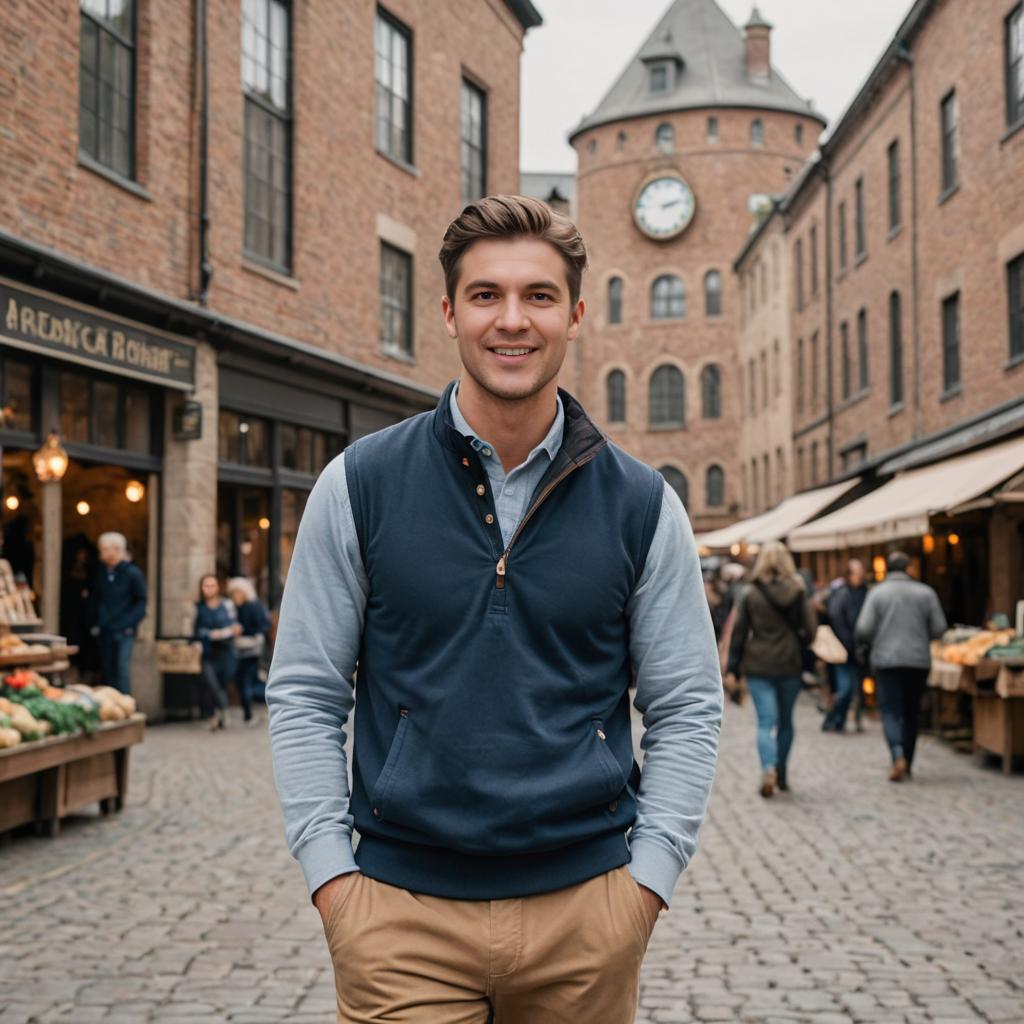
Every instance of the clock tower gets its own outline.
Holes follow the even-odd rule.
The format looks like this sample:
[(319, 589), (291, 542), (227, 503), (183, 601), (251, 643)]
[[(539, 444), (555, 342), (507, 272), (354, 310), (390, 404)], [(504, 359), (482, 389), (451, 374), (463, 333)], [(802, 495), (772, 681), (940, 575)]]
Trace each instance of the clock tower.
[(597, 107), (573, 131), (570, 140), (577, 152), (577, 220), (592, 260), (583, 287), (588, 309), (573, 366), (566, 366), (565, 381), (612, 440), (661, 471), (683, 499), (697, 532), (724, 526), (736, 518), (740, 496), (738, 459), (741, 386), (736, 354), (741, 311), (731, 268), (769, 196), (783, 191), (815, 149), (825, 120), (771, 67), (769, 24), (756, 7), (743, 29), (734, 25), (714, 0), (675, 0)]

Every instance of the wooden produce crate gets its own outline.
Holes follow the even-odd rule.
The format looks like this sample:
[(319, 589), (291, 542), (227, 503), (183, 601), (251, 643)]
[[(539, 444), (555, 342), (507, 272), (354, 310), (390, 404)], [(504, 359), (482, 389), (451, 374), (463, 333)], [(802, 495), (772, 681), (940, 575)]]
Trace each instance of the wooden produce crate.
[(983, 750), (1001, 757), (1003, 774), (1010, 775), (1013, 758), (1024, 754), (1024, 696), (1004, 697), (993, 691), (980, 691), (973, 696), (974, 750)]
[(58, 836), (61, 818), (75, 810), (98, 802), (104, 815), (123, 808), (127, 790), (129, 748), (144, 739), (145, 716), (138, 713), (123, 721), (102, 723), (94, 734), (51, 737), (0, 751), (0, 832), (34, 822), (49, 836)]
[(995, 691), (1001, 698), (1011, 698), (1024, 697), (1024, 666), (1008, 666), (1004, 665), (1000, 669), (996, 680)]

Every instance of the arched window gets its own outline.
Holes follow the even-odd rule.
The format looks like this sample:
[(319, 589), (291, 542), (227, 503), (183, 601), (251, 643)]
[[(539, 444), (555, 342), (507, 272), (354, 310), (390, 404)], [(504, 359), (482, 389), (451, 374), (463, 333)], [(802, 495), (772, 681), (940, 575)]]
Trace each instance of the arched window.
[(706, 499), (708, 507), (722, 507), (725, 503), (725, 476), (724, 471), (719, 465), (711, 465), (706, 472)]
[(686, 477), (681, 471), (674, 467), (670, 466), (661, 466), (659, 471), (665, 480), (673, 490), (677, 494), (684, 506), (688, 506), (688, 482)]
[(664, 365), (657, 368), (651, 376), (649, 388), (649, 421), (651, 426), (668, 427), (685, 427), (685, 384), (683, 374), (676, 366)]
[(764, 144), (764, 125), (762, 119), (759, 118), (752, 120), (750, 134), (752, 145), (761, 146)]
[(627, 133), (624, 131), (619, 131), (616, 140), (616, 146), (617, 150), (621, 151), (625, 148), (625, 144), (627, 140)]
[(802, 146), (803, 144), (803, 135), (804, 129), (802, 124), (799, 123), (795, 125), (794, 132), (795, 141), (797, 145)]
[(625, 374), (620, 370), (612, 370), (608, 375), (606, 380), (607, 396), (607, 417), (609, 422), (621, 423), (626, 421), (626, 381)]
[(674, 275), (661, 275), (654, 281), (651, 290), (651, 319), (677, 319), (685, 316), (685, 295), (683, 283), (680, 278)]
[(705, 310), (707, 316), (717, 316), (722, 314), (722, 280), (720, 272), (716, 270), (709, 270), (704, 276)]
[(721, 371), (717, 365), (711, 364), (703, 369), (701, 375), (702, 413), (704, 419), (721, 419)]
[(608, 324), (621, 324), (622, 318), (623, 283), (621, 277), (612, 277), (608, 283)]
[(655, 139), (657, 151), (664, 152), (671, 152), (675, 147), (675, 129), (670, 123), (662, 123), (657, 126)]

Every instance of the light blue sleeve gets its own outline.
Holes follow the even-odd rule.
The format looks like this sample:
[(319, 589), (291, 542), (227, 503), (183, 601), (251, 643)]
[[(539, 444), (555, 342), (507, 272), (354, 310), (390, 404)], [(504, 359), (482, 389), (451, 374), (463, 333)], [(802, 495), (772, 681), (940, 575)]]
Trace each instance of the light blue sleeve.
[(721, 674), (717, 646), (704, 589), (698, 554), (688, 517), (676, 493), (666, 484), (662, 508), (643, 573), (626, 607), (630, 628), (630, 650), (637, 680), (635, 704), (643, 716), (644, 733), (641, 742), (644, 755), (636, 821), (630, 835), (631, 873), (638, 882), (656, 892), (668, 906), (677, 880), (696, 850), (698, 831), (705, 815), (715, 771), (723, 705)]
[(344, 729), (354, 705), (353, 676), (359, 652), (369, 585), (361, 557), (349, 499), (343, 454), (326, 467), (310, 494), (299, 529), (283, 597), (273, 659), (266, 690), (275, 783), (284, 814), (286, 842), (302, 868), (310, 894), (337, 875), (357, 870), (352, 848), (352, 822)]

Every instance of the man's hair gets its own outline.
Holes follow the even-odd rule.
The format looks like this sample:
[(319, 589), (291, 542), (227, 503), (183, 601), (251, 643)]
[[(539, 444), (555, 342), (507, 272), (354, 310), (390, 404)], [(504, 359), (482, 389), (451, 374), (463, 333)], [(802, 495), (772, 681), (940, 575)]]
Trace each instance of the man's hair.
[(98, 539), (98, 546), (109, 544), (119, 548), (123, 552), (127, 552), (127, 541), (125, 536), (118, 532), (111, 531), (101, 534)]
[(554, 211), (542, 201), (519, 195), (493, 195), (467, 205), (446, 230), (438, 257), (444, 272), (446, 293), (450, 302), (454, 303), (461, 260), (467, 249), (477, 241), (491, 239), (535, 238), (553, 246), (561, 256), (566, 268), (571, 305), (575, 306), (580, 296), (582, 275), (587, 265), (587, 255), (585, 245), (577, 227), (568, 217)]
[(910, 557), (905, 553), (901, 551), (893, 551), (887, 557), (886, 563), (888, 571), (898, 572), (902, 572), (906, 570), (910, 563)]

